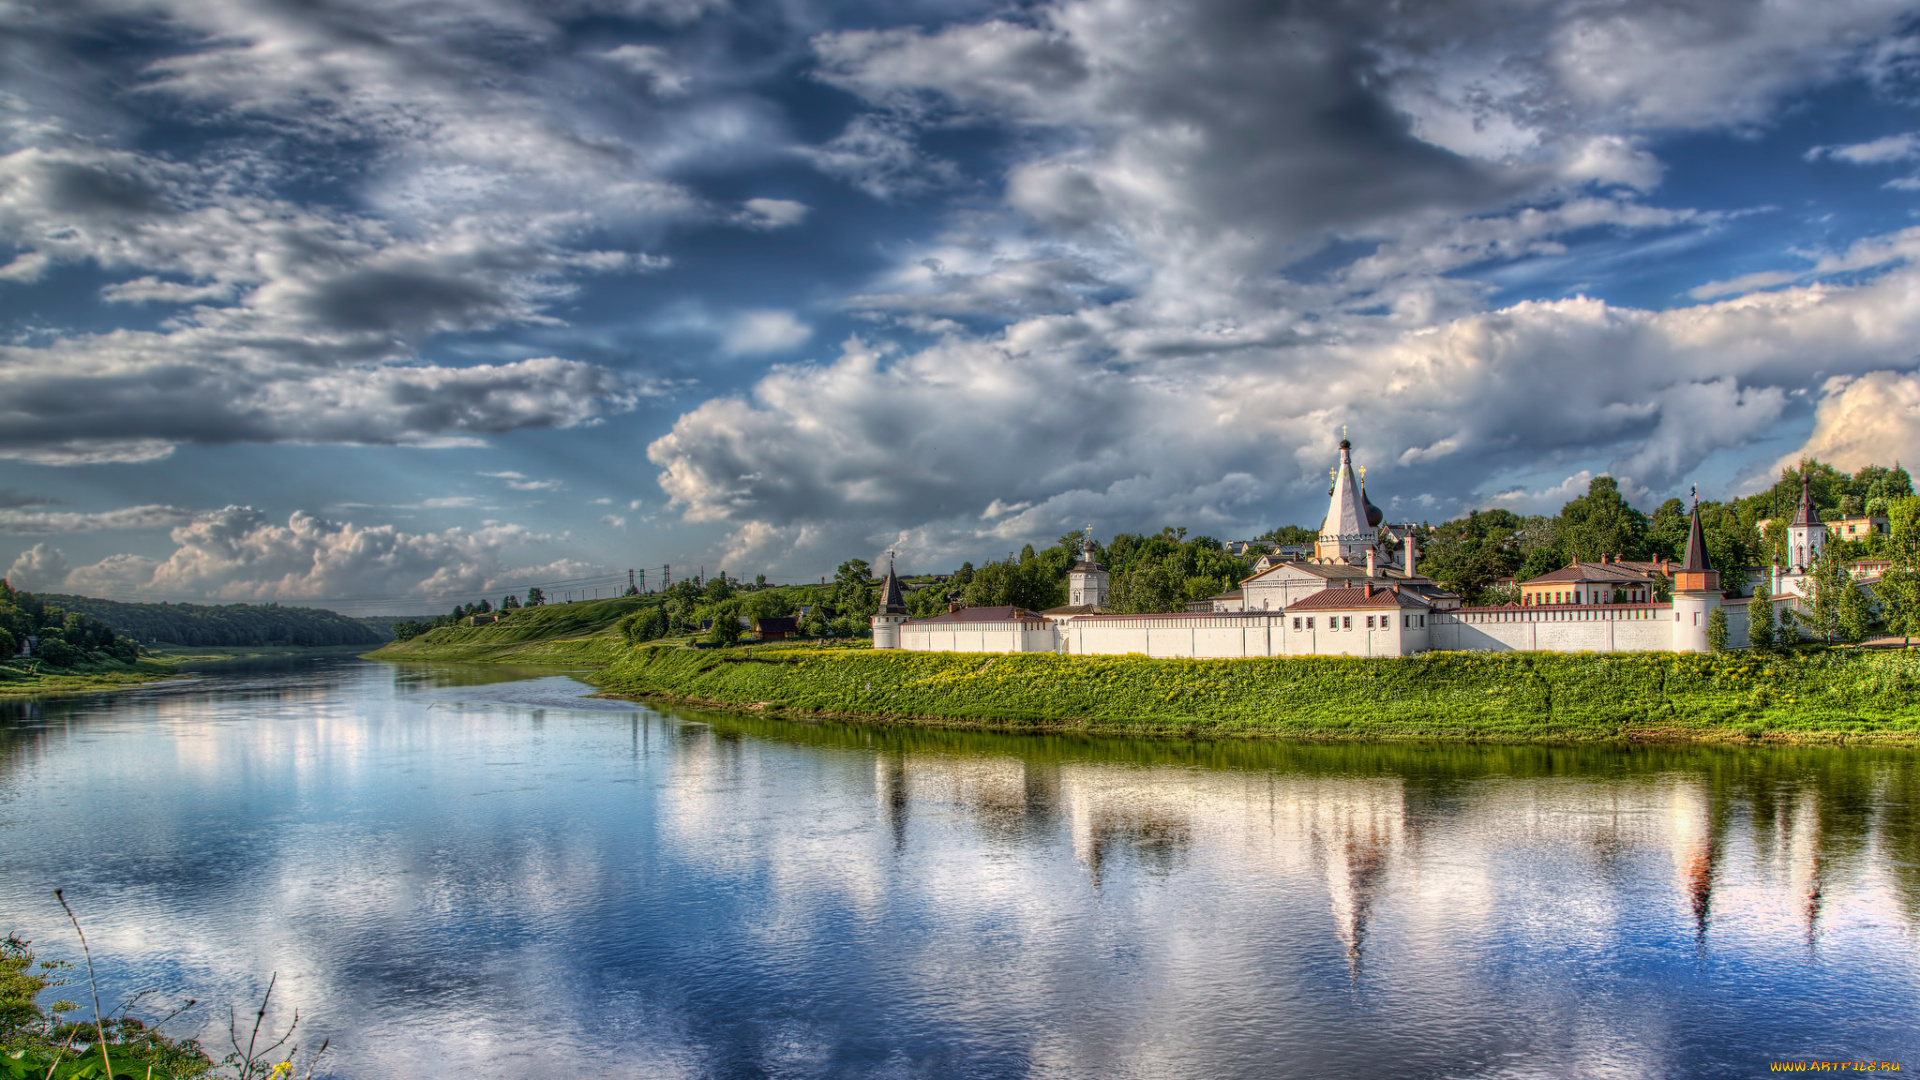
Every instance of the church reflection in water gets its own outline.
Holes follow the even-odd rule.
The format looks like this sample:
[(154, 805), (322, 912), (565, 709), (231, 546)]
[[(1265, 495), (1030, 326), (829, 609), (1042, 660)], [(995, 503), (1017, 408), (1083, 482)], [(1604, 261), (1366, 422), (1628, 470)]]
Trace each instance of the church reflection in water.
[[(1894, 911), (1909, 928), (1920, 924), (1920, 878), (1911, 859), (1869, 857), (1877, 852), (1920, 851), (1920, 837), (1905, 801), (1884, 798), (1895, 786), (1920, 792), (1920, 781), (1904, 763), (1856, 761), (1860, 775), (1778, 759), (1756, 772), (1726, 771), (1727, 752), (1681, 750), (1584, 777), (1564, 762), (1538, 770), (1405, 771), (1212, 768), (1003, 752), (921, 736), (915, 746), (875, 747), (875, 804), (896, 852), (909, 846), (916, 814), (956, 815), (983, 839), (1002, 844), (1066, 842), (1096, 891), (1116, 868), (1150, 878), (1174, 873), (1196, 858), (1239, 879), (1311, 887), (1322, 899), (1325, 924), (1356, 977), (1363, 969), (1371, 924), (1384, 912), (1470, 936), (1524, 881), (1554, 909), (1552, 933), (1565, 941), (1635, 923), (1669, 925), (1705, 949), (1716, 932), (1816, 947), (1837, 893), (1859, 912)], [(1557, 751), (1509, 751), (1550, 761)], [(1648, 879), (1671, 883), (1650, 894)], [(1286, 918), (1314, 917), (1295, 906)]]

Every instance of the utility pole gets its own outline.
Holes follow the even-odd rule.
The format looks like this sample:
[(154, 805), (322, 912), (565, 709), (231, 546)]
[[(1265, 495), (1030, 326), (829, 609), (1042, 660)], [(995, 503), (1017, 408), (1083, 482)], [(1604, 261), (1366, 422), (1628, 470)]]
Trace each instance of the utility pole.
[(663, 590), (671, 587), (670, 564), (663, 564)]
[(646, 593), (645, 577), (645, 570), (639, 571), (638, 584), (639, 591), (642, 593)]

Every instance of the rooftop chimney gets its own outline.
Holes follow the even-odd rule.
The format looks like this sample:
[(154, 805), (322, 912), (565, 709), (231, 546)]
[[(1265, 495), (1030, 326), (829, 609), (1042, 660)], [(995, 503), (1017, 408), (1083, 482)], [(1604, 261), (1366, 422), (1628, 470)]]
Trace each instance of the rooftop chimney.
[(1369, 548), (1366, 555), (1366, 573), (1369, 578), (1377, 577), (1376, 556), (1375, 549)]

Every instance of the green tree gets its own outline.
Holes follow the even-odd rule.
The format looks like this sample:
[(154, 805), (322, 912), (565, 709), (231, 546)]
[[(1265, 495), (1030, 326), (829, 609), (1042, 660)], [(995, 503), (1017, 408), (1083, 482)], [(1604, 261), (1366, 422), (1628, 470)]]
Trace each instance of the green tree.
[(1749, 605), (1749, 639), (1752, 646), (1758, 649), (1770, 649), (1776, 644), (1776, 637), (1770, 589), (1766, 580), (1762, 579), (1754, 588)]
[(1629, 558), (1639, 558), (1646, 553), (1650, 525), (1645, 516), (1631, 507), (1620, 493), (1617, 481), (1612, 476), (1602, 475), (1591, 479), (1587, 494), (1566, 504), (1561, 510), (1559, 533), (1561, 545), (1571, 557), (1595, 563), (1604, 555), (1623, 555)]
[(1419, 571), (1452, 589), (1473, 605), (1485, 603), (1485, 595), (1498, 579), (1517, 574), (1530, 558), (1553, 563), (1546, 569), (1558, 569), (1559, 562), (1553, 555), (1522, 555), (1521, 546), (1528, 534), (1526, 522), (1508, 510), (1476, 511), (1433, 528), (1423, 545)]
[(1836, 629), (1839, 637), (1850, 642), (1857, 642), (1866, 637), (1870, 629), (1872, 618), (1871, 607), (1865, 591), (1849, 573), (1841, 588), (1837, 612)]
[(1729, 647), (1729, 619), (1723, 607), (1716, 605), (1709, 615), (1706, 630), (1707, 641), (1712, 652), (1718, 653), (1727, 651)]
[(962, 604), (973, 607), (996, 606), (1006, 603), (1006, 564), (998, 562), (989, 562), (971, 572), (963, 591)]
[(914, 590), (907, 593), (906, 598), (909, 616), (917, 619), (930, 617), (945, 613), (948, 604), (947, 591), (937, 586)]
[(1318, 529), (1301, 526), (1288, 525), (1274, 528), (1255, 539), (1277, 545), (1311, 545), (1318, 540)]
[(34, 654), (50, 666), (63, 668), (72, 666), (80, 661), (81, 653), (51, 630), (44, 630), (40, 639), (36, 646)]
[(525, 606), (529, 608), (543, 607), (546, 602), (543, 590), (538, 587), (530, 587), (526, 595)]
[(1164, 565), (1158, 561), (1144, 561), (1114, 581), (1110, 602), (1117, 612), (1126, 614), (1168, 612), (1182, 610), (1183, 601)]
[(660, 606), (652, 605), (641, 609), (623, 617), (616, 625), (616, 629), (630, 645), (639, 645), (665, 636), (668, 630), (666, 617)]
[(1836, 545), (1828, 545), (1815, 560), (1809, 578), (1810, 593), (1799, 620), (1815, 635), (1829, 643), (1841, 632), (1841, 615), (1843, 598), (1853, 583), (1844, 557)]
[(1681, 558), (1689, 534), (1690, 526), (1690, 514), (1684, 502), (1678, 498), (1669, 498), (1655, 510), (1650, 525), (1650, 539), (1653, 553), (1671, 558)]
[(1908, 495), (1886, 498), (1890, 529), (1886, 551), (1890, 565), (1883, 575), (1877, 590), (1881, 609), (1889, 632), (1900, 634), (1911, 645), (1911, 638), (1920, 628), (1920, 499)]
[(732, 646), (740, 640), (742, 632), (738, 616), (730, 604), (717, 607), (712, 615), (707, 641), (719, 646)]

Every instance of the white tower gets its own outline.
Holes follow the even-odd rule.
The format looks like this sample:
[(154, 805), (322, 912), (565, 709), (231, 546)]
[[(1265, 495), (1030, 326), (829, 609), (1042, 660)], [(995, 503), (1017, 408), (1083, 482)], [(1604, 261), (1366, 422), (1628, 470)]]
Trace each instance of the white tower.
[(1069, 575), (1069, 606), (1105, 607), (1108, 599), (1110, 576), (1095, 560), (1091, 523), (1085, 529), (1081, 561), (1071, 568)]
[(878, 612), (871, 618), (872, 634), (872, 647), (876, 649), (898, 649), (902, 647), (900, 626), (907, 620), (908, 613), (904, 600), (904, 590), (894, 571), (894, 552), (889, 551), (889, 568), (884, 584)]
[(1707, 555), (1696, 500), (1693, 507), (1689, 534), (1682, 565), (1675, 570), (1671, 607), (1675, 617), (1673, 629), (1673, 649), (1679, 652), (1710, 652), (1707, 634), (1708, 622), (1713, 610), (1722, 605), (1720, 574), (1713, 569)]
[(1796, 514), (1787, 531), (1788, 571), (1789, 575), (1806, 575), (1823, 550), (1828, 537), (1828, 527), (1821, 521), (1813, 502), (1807, 477), (1803, 473), (1803, 491)]
[(1340, 561), (1355, 564), (1364, 563), (1369, 552), (1376, 549), (1379, 537), (1376, 524), (1372, 522), (1353, 471), (1350, 442), (1344, 437), (1339, 445), (1340, 462), (1333, 471), (1329, 510), (1315, 547), (1315, 559), (1324, 562)]

